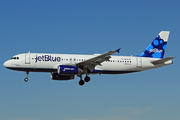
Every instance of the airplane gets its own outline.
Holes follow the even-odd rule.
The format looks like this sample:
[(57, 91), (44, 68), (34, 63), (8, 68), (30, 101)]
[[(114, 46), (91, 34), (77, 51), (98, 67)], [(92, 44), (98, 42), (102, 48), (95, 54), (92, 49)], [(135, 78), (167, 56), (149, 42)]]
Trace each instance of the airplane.
[[(163, 58), (164, 56), (165, 51), (170, 31), (161, 31), (149, 46), (140, 55), (134, 56), (113, 56), (111, 55), (117, 52), (119, 53), (120, 49), (110, 51), (103, 54), (84, 55), (76, 54), (61, 54), (39, 53), (29, 53), (31, 52), (16, 55), (11, 58), (11, 59), (4, 62), (4, 67), (5, 67), (12, 70), (21, 71), (25, 71), (26, 73), (26, 78), (23, 80), (27, 83), (28, 79), (29, 72), (50, 72), (51, 74), (51, 79), (54, 80), (71, 80), (75, 78), (75, 75), (80, 78), (79, 85), (83, 86), (85, 82), (89, 82), (91, 80), (90, 79), (89, 75), (96, 74), (121, 74), (137, 72), (162, 67), (168, 65), (173, 64), (173, 62), (174, 61), (170, 60), (176, 57), (171, 57)], [(84, 80), (82, 79), (82, 75), (86, 75), (85, 76)]]

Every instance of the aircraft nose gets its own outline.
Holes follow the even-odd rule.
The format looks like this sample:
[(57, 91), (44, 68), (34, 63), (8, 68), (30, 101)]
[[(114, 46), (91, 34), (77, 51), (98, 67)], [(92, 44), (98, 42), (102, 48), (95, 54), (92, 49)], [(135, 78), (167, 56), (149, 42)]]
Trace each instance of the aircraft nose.
[(6, 62), (5, 61), (3, 65), (5, 66), (3, 67), (8, 67), (9, 66), (9, 62), (7, 61)]

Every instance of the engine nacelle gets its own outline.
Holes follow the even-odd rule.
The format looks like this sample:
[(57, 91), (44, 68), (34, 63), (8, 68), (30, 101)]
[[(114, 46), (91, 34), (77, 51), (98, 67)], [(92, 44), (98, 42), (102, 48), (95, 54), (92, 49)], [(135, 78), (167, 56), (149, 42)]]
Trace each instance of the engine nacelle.
[(59, 65), (58, 68), (58, 74), (61, 75), (74, 75), (79, 74), (83, 72), (83, 70), (75, 66), (67, 65)]
[(74, 75), (67, 75), (69, 76), (65, 75), (60, 75), (57, 73), (51, 73), (51, 79), (54, 80), (69, 80), (74, 79)]

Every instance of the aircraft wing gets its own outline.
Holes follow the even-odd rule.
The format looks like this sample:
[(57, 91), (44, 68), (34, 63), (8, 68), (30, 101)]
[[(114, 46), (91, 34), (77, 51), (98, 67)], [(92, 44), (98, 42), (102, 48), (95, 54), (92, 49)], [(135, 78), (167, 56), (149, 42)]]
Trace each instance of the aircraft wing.
[(94, 70), (95, 66), (100, 65), (101, 65), (101, 63), (105, 61), (110, 59), (111, 58), (110, 54), (111, 55), (117, 52), (119, 53), (120, 49), (116, 49), (118, 50), (110, 51), (108, 52), (97, 56), (86, 60), (82, 62), (76, 64), (76, 66), (82, 69), (87, 69), (91, 71), (92, 72)]

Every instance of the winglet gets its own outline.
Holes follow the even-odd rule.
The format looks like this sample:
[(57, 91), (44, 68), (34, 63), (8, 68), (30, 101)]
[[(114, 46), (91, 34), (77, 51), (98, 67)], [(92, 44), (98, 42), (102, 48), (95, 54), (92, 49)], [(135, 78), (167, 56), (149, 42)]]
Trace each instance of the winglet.
[(121, 48), (120, 48), (115, 51), (119, 53)]

